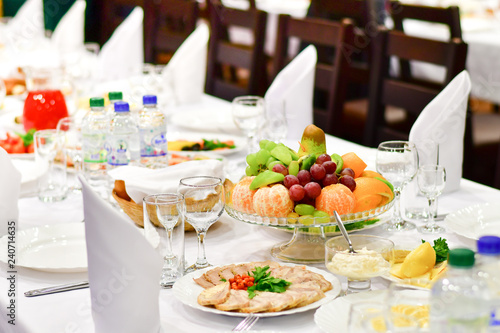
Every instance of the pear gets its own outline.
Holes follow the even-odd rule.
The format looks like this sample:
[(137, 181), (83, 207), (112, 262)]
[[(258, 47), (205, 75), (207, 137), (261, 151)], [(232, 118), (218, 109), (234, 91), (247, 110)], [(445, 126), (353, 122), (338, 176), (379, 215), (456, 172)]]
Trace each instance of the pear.
[(314, 154), (316, 156), (326, 153), (326, 148), (325, 135), (324, 131), (315, 125), (312, 124), (307, 126), (304, 130), (300, 144), (300, 147), (298, 153), (299, 157), (310, 154)]

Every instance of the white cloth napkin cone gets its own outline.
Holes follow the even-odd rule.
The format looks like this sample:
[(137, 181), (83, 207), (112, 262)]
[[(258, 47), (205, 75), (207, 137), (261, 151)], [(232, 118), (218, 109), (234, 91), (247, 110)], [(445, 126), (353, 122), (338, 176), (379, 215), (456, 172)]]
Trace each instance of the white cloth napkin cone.
[(288, 132), (287, 139), (294, 139), (301, 138), (304, 127), (313, 123), (313, 93), (315, 74), (315, 69), (317, 61), (317, 52), (314, 46), (310, 45), (302, 51), (282, 70), (278, 74), (265, 94), (265, 101), (284, 101), (288, 126)]
[(190, 161), (160, 169), (149, 169), (141, 167), (131, 166), (127, 166), (119, 167), (109, 172), (110, 177), (115, 180), (124, 180), (127, 193), (136, 203), (140, 203), (145, 196), (159, 193), (176, 192), (179, 184), (180, 179), (187, 177), (198, 176), (212, 176), (224, 179), (224, 170), (222, 162), (214, 159), (206, 160)]
[(13, 18), (8, 23), (9, 32), (14, 39), (39, 39), (44, 37), (45, 33), (44, 19), (43, 4), (42, 0), (27, 0), (21, 7)]
[(14, 166), (8, 153), (0, 146), (0, 185), (1, 183), (0, 192), (0, 236), (7, 234), (8, 226), (11, 226), (12, 222), (10, 221), (15, 221), (15, 226), (18, 227), (18, 217), (19, 213), (18, 208), (18, 202), (21, 186), (21, 174)]
[(207, 56), (209, 36), (209, 28), (205, 23), (201, 23), (187, 38), (176, 51), (171, 59), (162, 72), (163, 89), (166, 89), (166, 94), (159, 97), (173, 100), (171, 101), (165, 101), (161, 104), (168, 104), (172, 103), (178, 105), (189, 104), (199, 102), (204, 92), (206, 73)]
[(159, 307), (160, 278), (162, 265), (162, 260), (158, 253), (154, 250), (138, 229), (128, 221), (95, 193), (82, 177), (79, 177), (82, 185), (88, 264), (88, 271), (91, 297), (92, 313), (96, 333), (107, 333), (111, 332), (130, 333), (144, 332), (155, 333), (161, 330)]
[(103, 46), (99, 55), (99, 67), (102, 80), (107, 81), (125, 79), (133, 75), (141, 72), (144, 61), (143, 28), (144, 10), (140, 7), (136, 7), (128, 16), (116, 29), (108, 41)]
[(51, 37), (52, 43), (59, 51), (66, 52), (74, 51), (83, 47), (84, 43), (84, 34), (85, 18), (86, 0), (77, 0), (68, 11), (61, 19), (57, 25)]
[(459, 189), (462, 175), (462, 170), (465, 124), (468, 97), (471, 90), (471, 83), (469, 75), (467, 71), (463, 71), (458, 75), (426, 106), (412, 126), (409, 136), (410, 141), (421, 141), (427, 139), (431, 139), (439, 145), (439, 164), (445, 167), (446, 173), (446, 186), (443, 192), (449, 192)]

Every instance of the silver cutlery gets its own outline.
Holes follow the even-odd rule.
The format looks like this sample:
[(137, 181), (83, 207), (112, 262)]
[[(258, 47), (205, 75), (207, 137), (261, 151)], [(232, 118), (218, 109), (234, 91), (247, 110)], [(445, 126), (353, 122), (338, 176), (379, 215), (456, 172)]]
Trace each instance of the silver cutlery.
[(27, 297), (31, 297), (44, 295), (62, 292), (73, 290), (81, 289), (90, 287), (89, 286), (89, 282), (87, 281), (81, 281), (83, 282), (74, 283), (63, 285), (49, 287), (38, 289), (28, 291), (23, 294)]
[(253, 314), (250, 314), (235, 327), (232, 331), (246, 331), (250, 330), (257, 321), (258, 321), (259, 317)]

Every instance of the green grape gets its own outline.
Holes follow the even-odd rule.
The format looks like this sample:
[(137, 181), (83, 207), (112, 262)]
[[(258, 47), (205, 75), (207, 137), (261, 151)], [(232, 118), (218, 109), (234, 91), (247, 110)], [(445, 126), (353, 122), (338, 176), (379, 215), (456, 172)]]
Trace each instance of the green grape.
[(265, 147), (266, 150), (270, 151), (275, 148), (278, 144), (274, 142), (270, 141), (268, 141)]
[(314, 217), (311, 215), (302, 215), (304, 216), (300, 216), (298, 220), (299, 223), (305, 225), (310, 225), (314, 224)]
[(271, 141), (264, 139), (262, 140), (260, 140), (259, 145), (260, 148), (262, 149), (266, 149), (266, 147)]
[(246, 156), (246, 161), (249, 166), (253, 166), (256, 167), (258, 166), (257, 159), (257, 154), (255, 153), (251, 153)]
[(258, 165), (266, 165), (266, 164), (268, 160), (271, 155), (270, 152), (264, 149), (260, 149), (256, 154), (256, 161)]
[(284, 164), (284, 163), (278, 160), (276, 160), (270, 163), (267, 166), (268, 169), (271, 170), (273, 169), (274, 165), (279, 164), (285, 165)]
[(313, 215), (316, 219), (317, 222), (322, 223), (329, 223), (330, 221), (330, 219), (329, 214), (323, 211), (315, 210), (313, 214)]
[(267, 161), (266, 163), (266, 167), (269, 169), (273, 169), (268, 167), (270, 166), (269, 165), (273, 162), (278, 160), (272, 156), (270, 156)]
[(247, 166), (245, 170), (245, 174), (248, 176), (255, 176), (256, 174), (254, 173), (254, 169), (253, 171), (251, 166)]
[(314, 206), (306, 204), (297, 204), (295, 207), (295, 212), (300, 215), (310, 215), (312, 216), (315, 210)]

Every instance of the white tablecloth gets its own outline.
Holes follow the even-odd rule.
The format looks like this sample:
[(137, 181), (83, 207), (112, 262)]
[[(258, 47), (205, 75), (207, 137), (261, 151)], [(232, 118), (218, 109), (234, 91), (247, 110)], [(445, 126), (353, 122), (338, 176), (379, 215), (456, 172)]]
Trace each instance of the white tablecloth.
[[(89, 289), (80, 290), (32, 298), (28, 298), (23, 295), (24, 291), (55, 285), (87, 280), (87, 273), (53, 273), (37, 271), (26, 268), (18, 268), (16, 292), (17, 317), (15, 329), (8, 324), (4, 314), (9, 299), (7, 295), (9, 284), (6, 264), (0, 262), (0, 306), (2, 315), (0, 319), (0, 332), (28, 332), (39, 333), (70, 332), (93, 332)], [(270, 248), (277, 243), (289, 240), (291, 233), (263, 226), (257, 226), (237, 221), (224, 214), (220, 221), (211, 227), (206, 238), (206, 248), (209, 261), (214, 265), (250, 261), (271, 259)], [(167, 332), (214, 332), (229, 331), (242, 319), (233, 317), (207, 313), (188, 307), (177, 300), (173, 295), (172, 290), (162, 290), (160, 296), (160, 307), (162, 323)], [(82, 199), (80, 195), (73, 195), (61, 203), (46, 204), (33, 197), (20, 199), (19, 230), (49, 224), (72, 223), (82, 221), (83, 217)], [(500, 191), (462, 179), (461, 190), (439, 197), (439, 213), (451, 212), (473, 204), (500, 201)], [(303, 313), (287, 316), (260, 319), (253, 329), (277, 332), (321, 332), (314, 322), (314, 309)], [(374, 170), (375, 155), (373, 149), (363, 147), (331, 136), (327, 136), (327, 146), (330, 153), (336, 152), (342, 154), (353, 150), (368, 163), (370, 169)], [(422, 238), (430, 240), (438, 237), (421, 235), (416, 231), (397, 233), (388, 233), (380, 226), (363, 232), (368, 234), (381, 235), (391, 238), (398, 245), (417, 241)], [(451, 247), (462, 246), (475, 248), (475, 241), (464, 237), (449, 233), (439, 235), (447, 239)], [(197, 239), (194, 232), (187, 232), (186, 237), (186, 259), (190, 263), (195, 260), (197, 248)], [(380, 278), (373, 279), (373, 289), (385, 288), (389, 282)], [(203, 104), (226, 106), (225, 102), (206, 96)], [(232, 160), (244, 157), (244, 153), (240, 152), (228, 158)], [(286, 142), (293, 148), (297, 148), (298, 144), (293, 142)], [(172, 124), (170, 130), (181, 130), (181, 128)], [(192, 105), (192, 109), (197, 110), (204, 105)], [(346, 279), (339, 276), (341, 282), (346, 286)], [(324, 264), (317, 264), (318, 268), (325, 269)], [(188, 108), (184, 107), (184, 112), (189, 112)]]

